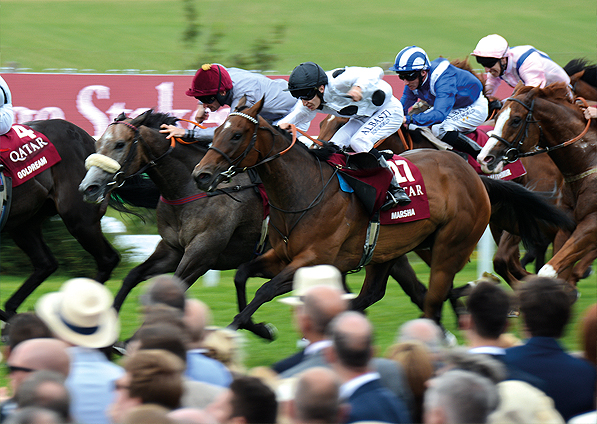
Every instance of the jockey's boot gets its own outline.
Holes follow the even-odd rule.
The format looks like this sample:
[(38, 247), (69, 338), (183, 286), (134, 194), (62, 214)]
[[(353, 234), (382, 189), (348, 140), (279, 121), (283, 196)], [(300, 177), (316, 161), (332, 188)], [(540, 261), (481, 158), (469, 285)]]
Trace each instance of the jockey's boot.
[(393, 175), (392, 180), (388, 189), (385, 201), (381, 208), (382, 212), (388, 210), (397, 206), (406, 206), (412, 201), (401, 186), (398, 183), (385, 158), (380, 154), (377, 159), (378, 159), (379, 166), (386, 168)]
[(471, 155), (475, 160), (483, 148), (474, 141), (468, 137), (462, 134), (457, 131), (450, 131), (445, 134), (441, 140), (449, 144), (457, 150)]

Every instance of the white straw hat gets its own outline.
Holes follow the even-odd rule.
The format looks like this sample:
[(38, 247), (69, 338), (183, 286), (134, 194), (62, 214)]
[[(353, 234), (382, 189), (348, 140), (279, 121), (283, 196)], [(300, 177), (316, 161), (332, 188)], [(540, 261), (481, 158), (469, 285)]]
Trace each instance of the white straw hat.
[(64, 283), (59, 291), (42, 296), (38, 301), (35, 308), (37, 314), (59, 338), (78, 346), (97, 348), (109, 346), (117, 340), (120, 330), (120, 326), (116, 310), (112, 307), (113, 297), (110, 291), (103, 285), (93, 280), (85, 278), (75, 278)]
[[(279, 299), (280, 302), (290, 305), (295, 306), (303, 304), (302, 298), (309, 289), (313, 287), (322, 285), (327, 286), (334, 287), (341, 291), (344, 291), (342, 276), (339, 270), (335, 266), (325, 264), (308, 267), (304, 267), (300, 268), (295, 272), (293, 280), (293, 292), (291, 296)], [(350, 293), (346, 293), (341, 296), (345, 299), (352, 299), (356, 297), (356, 294)]]

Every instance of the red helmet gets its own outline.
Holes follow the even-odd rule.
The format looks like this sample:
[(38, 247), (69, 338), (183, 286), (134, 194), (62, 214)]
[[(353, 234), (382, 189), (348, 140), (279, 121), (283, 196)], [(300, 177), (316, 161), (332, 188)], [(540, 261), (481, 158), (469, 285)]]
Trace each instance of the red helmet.
[(225, 68), (220, 65), (204, 64), (196, 73), (193, 79), (191, 87), (186, 91), (186, 95), (191, 97), (215, 95), (222, 91), (230, 91), (233, 87), (231, 77)]

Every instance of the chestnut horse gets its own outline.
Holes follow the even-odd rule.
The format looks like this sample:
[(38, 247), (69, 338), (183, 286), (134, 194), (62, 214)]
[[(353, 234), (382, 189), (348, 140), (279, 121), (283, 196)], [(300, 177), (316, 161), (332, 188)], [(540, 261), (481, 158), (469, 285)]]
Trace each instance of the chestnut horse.
[[(330, 263), (344, 273), (359, 267), (370, 217), (356, 196), (339, 190), (338, 170), (315, 155), (326, 151), (311, 150), (286, 133), (268, 124), (259, 114), (263, 104), (263, 99), (250, 108), (244, 108), (243, 102), (216, 131), (212, 145), (192, 174), (201, 190), (212, 191), (223, 181), (235, 174), (252, 168), (256, 169), (263, 182), (272, 208), (270, 216), (270, 241), (273, 248), (257, 258), (239, 267), (235, 279), (237, 286), (244, 285), (249, 277), (257, 275), (270, 279), (257, 290), (254, 298), (232, 322), (231, 328), (242, 328), (251, 322), (251, 316), (264, 303), (291, 290), (293, 275), (300, 267)], [(358, 296), (351, 305), (352, 309), (363, 310), (383, 297), (389, 271), (397, 258), (414, 249), (429, 248), (431, 252), (429, 291), (425, 298), (424, 315), (439, 322), (442, 305), (452, 285), (455, 274), (464, 267), (492, 216), (516, 214), (521, 232), (532, 231), (534, 235), (524, 234), (525, 240), (536, 235), (538, 214), (558, 226), (567, 222), (564, 216), (533, 193), (514, 183), (481, 178), (462, 158), (450, 152), (421, 149), (408, 152), (403, 155), (420, 170), (424, 178), (429, 202), (430, 217), (416, 221), (381, 227), (377, 244), (366, 270), (365, 281)]]
[(597, 127), (595, 123), (586, 120), (580, 107), (571, 100), (567, 85), (563, 83), (555, 83), (544, 88), (518, 87), (513, 96), (507, 99), (497, 118), (494, 132), (478, 158), (485, 172), (500, 172), (503, 164), (521, 157), (547, 153), (564, 176), (564, 205), (573, 215), (577, 228), (570, 234), (562, 231), (558, 235), (554, 244), (555, 256), (540, 270), (539, 274), (549, 276), (558, 276), (565, 279), (574, 287), (597, 256)]

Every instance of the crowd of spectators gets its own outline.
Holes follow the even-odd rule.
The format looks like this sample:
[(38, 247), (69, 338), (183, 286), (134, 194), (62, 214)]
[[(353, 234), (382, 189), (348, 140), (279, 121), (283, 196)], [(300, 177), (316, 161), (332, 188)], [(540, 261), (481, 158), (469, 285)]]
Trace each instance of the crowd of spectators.
[[(465, 344), (456, 347), (440, 326), (430, 319), (414, 319), (399, 327), (395, 340), (382, 357), (375, 354), (374, 326), (364, 314), (349, 310), (350, 295), (344, 292), (341, 273), (330, 265), (302, 268), (295, 275), (292, 295), (281, 300), (292, 306), (295, 329), (306, 346), (290, 357), (250, 370), (242, 364), (242, 336), (229, 330), (211, 329), (211, 311), (206, 303), (186, 296), (184, 287), (174, 276), (162, 275), (151, 280), (140, 297), (142, 325), (122, 346), (124, 357), (114, 359), (110, 353), (120, 337), (120, 324), (113, 306), (113, 295), (102, 285), (89, 279), (69, 279), (58, 292), (46, 294), (37, 301), (35, 312), (18, 313), (10, 320), (5, 331), (4, 359), (9, 377), (8, 395), (0, 403), (0, 423), (112, 423), (117, 424), (160, 423), (365, 423), (563, 423), (596, 423), (596, 370), (597, 304), (581, 312), (579, 333), (581, 352), (567, 353), (559, 342), (573, 310), (560, 279), (529, 276), (512, 295), (493, 282), (479, 281), (466, 298), (466, 313), (459, 322)], [(511, 310), (519, 309), (522, 328), (519, 339), (506, 337)]]

